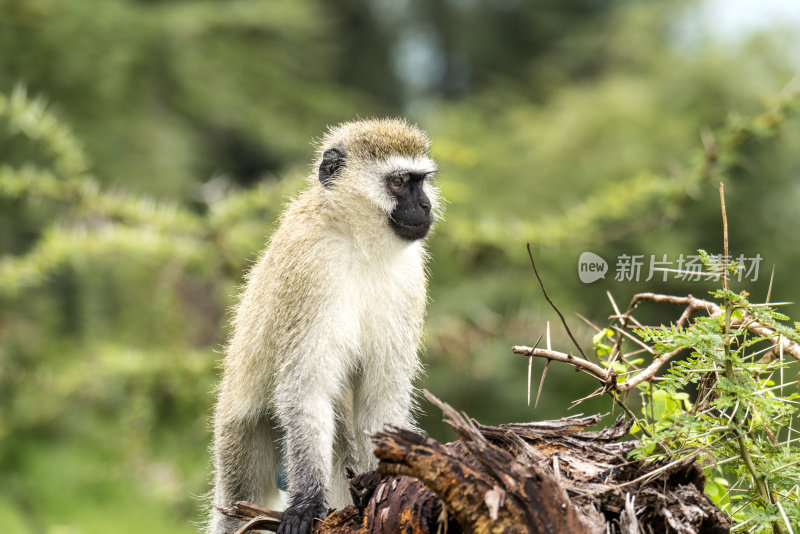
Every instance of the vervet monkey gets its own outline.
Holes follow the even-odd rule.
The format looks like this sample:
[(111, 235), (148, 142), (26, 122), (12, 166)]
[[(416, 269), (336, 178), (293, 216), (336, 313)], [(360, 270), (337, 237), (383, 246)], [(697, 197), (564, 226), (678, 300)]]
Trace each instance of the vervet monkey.
[[(430, 183), (437, 167), (428, 154), (429, 140), (423, 132), (401, 119), (353, 121), (330, 129), (321, 141), (308, 188), (288, 204), (268, 245), (248, 275), (233, 322), (233, 332), (226, 350), (214, 424), (215, 506), (229, 507), (240, 499), (267, 506), (277, 494), (278, 449), (286, 467), (289, 500), (279, 534), (306, 534), (315, 518), (325, 517), (328, 505), (339, 508), (349, 504), (345, 468), (363, 472), (376, 466), (367, 432), (378, 431), (385, 423), (412, 426), (413, 380), (420, 368), (418, 352), (426, 304), (425, 239), (439, 211), (438, 190)], [(212, 534), (236, 530), (238, 523), (213, 510), (209, 527)]]

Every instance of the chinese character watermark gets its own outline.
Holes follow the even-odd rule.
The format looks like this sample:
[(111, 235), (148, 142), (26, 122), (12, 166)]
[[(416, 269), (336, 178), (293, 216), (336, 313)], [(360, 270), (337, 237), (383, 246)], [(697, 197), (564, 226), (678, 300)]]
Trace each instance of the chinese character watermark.
[[(736, 264), (736, 269), (730, 276), (737, 280), (754, 282), (758, 280), (760, 263), (763, 259), (760, 254), (750, 257), (741, 254), (735, 258), (725, 258), (721, 255), (708, 255), (706, 261), (708, 267), (704, 264), (703, 255), (699, 254), (680, 254), (672, 260), (667, 254), (652, 254), (648, 256), (641, 254), (621, 254), (616, 258), (614, 280), (618, 282), (648, 282), (654, 279), (665, 283), (669, 279), (684, 281), (719, 280), (725, 265)], [(581, 281), (588, 284), (605, 277), (609, 267), (605, 259), (591, 252), (585, 252), (580, 255), (578, 263), (578, 273)]]
[(638, 281), (640, 276), (644, 255), (634, 255), (632, 256), (625, 254), (618, 256), (617, 260), (615, 281)]

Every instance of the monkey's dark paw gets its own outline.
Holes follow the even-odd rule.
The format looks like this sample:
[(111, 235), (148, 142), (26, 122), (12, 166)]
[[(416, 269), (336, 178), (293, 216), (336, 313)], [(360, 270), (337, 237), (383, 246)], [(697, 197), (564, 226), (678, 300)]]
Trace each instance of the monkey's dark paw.
[(322, 499), (316, 499), (312, 502), (302, 502), (289, 506), (283, 513), (283, 517), (280, 525), (277, 531), (278, 534), (309, 534), (314, 520), (324, 518), (327, 514), (327, 509)]

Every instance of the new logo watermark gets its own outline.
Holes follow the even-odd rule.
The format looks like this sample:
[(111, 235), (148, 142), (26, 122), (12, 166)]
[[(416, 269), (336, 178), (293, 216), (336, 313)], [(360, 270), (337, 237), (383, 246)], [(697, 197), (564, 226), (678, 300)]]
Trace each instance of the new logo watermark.
[(587, 251), (582, 253), (579, 258), (578, 265), (578, 274), (580, 279), (583, 283), (588, 284), (604, 277), (608, 270), (608, 264), (603, 258), (596, 254)]
[[(614, 280), (618, 282), (648, 282), (660, 272), (660, 280), (666, 282), (671, 274), (672, 279), (686, 281), (698, 281), (702, 279), (719, 280), (721, 274), (706, 272), (700, 255), (685, 255), (681, 253), (673, 262), (667, 254), (655, 255), (633, 254), (621, 254), (616, 258)], [(721, 270), (724, 263), (737, 265), (736, 271), (730, 276), (738, 281), (747, 280), (753, 282), (758, 280), (760, 263), (764, 259), (758, 254), (750, 258), (741, 254), (736, 257), (728, 257), (725, 263), (722, 255), (709, 255), (708, 259)], [(598, 255), (588, 251), (581, 254), (578, 261), (578, 276), (583, 283), (588, 284), (605, 277), (608, 270), (608, 263)]]

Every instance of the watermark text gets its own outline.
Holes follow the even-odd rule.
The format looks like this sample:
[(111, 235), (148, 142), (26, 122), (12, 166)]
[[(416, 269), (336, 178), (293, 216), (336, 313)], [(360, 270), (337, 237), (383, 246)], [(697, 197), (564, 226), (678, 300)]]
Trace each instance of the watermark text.
[[(704, 265), (700, 254), (681, 254), (676, 257), (665, 254), (619, 254), (614, 264), (614, 280), (618, 282), (648, 282), (652, 280), (665, 282), (670, 279), (684, 281), (720, 280), (724, 264), (731, 265), (736, 264), (736, 269), (731, 274), (731, 280), (754, 282), (758, 280), (760, 265), (763, 259), (761, 255), (747, 256), (743, 254), (725, 259), (722, 255), (709, 255), (708, 260), (712, 267), (712, 272)], [(578, 259), (578, 274), (581, 281), (588, 284), (605, 277), (610, 267), (605, 259), (592, 252), (583, 252)]]

